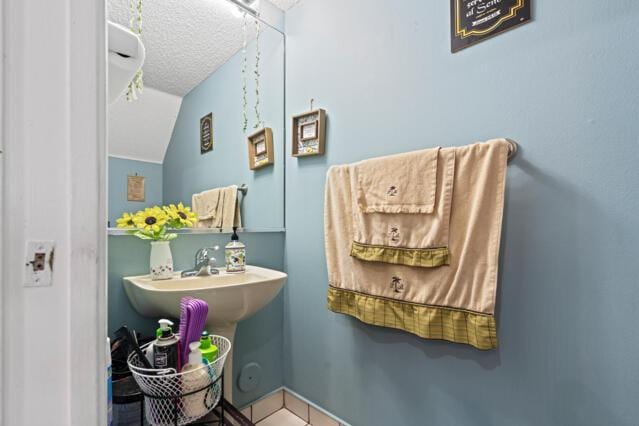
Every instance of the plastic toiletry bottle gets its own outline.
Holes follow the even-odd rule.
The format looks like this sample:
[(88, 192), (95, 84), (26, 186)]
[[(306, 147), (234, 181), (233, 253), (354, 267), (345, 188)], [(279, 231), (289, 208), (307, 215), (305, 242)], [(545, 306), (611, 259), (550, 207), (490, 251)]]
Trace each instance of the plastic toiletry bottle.
[[(203, 365), (202, 358), (202, 353), (200, 350), (200, 342), (192, 342), (189, 346), (190, 351), (189, 355), (188, 362), (181, 370), (182, 376), (182, 393), (187, 394), (191, 392), (196, 391), (204, 386), (210, 381), (208, 368)], [(207, 391), (210, 387), (199, 392), (185, 396), (182, 399), (184, 414), (189, 417), (194, 418), (198, 418), (207, 414), (209, 410), (206, 403)]]
[(217, 359), (219, 351), (217, 346), (213, 344), (210, 336), (207, 331), (203, 331), (200, 340), (200, 349), (202, 353), (203, 358), (209, 363), (213, 362)]
[(154, 342), (153, 347), (153, 367), (157, 369), (165, 369), (172, 368), (177, 371), (179, 351), (178, 346), (179, 338), (173, 332), (171, 327), (173, 324), (170, 320), (162, 319), (159, 322), (162, 333)]
[(246, 248), (244, 244), (239, 241), (239, 237), (237, 233), (237, 227), (233, 227), (233, 234), (230, 242), (226, 245), (225, 249), (226, 271), (229, 273), (237, 273), (244, 272), (246, 268)]

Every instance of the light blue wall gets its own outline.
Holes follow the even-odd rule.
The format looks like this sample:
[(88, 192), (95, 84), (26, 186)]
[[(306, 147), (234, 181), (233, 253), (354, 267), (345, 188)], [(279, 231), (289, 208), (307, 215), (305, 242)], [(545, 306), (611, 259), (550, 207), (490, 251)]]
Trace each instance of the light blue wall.
[[(240, 392), (235, 386), (234, 401), (240, 407), (260, 397), (282, 385), (283, 309), (283, 298), (281, 294), (274, 301), (253, 317), (241, 322), (237, 329), (234, 352), (234, 374), (238, 374), (242, 366), (250, 362), (256, 362), (262, 366), (263, 376), (257, 390), (248, 393)], [(110, 236), (109, 241), (109, 253), (108, 291), (109, 307), (108, 314), (109, 335), (113, 336), (114, 331), (125, 324), (146, 336), (152, 336), (157, 326), (157, 320), (142, 317), (133, 309), (124, 291), (121, 277), (148, 274), (150, 244), (130, 236)], [(260, 234), (241, 234), (241, 239), (247, 246), (247, 259), (250, 264), (283, 271), (283, 255), (284, 233), (262, 233)], [(223, 248), (229, 239), (228, 235), (183, 235), (171, 242), (172, 251), (176, 270), (192, 268), (194, 255), (198, 248), (219, 245)], [(223, 252), (218, 257), (223, 263)]]
[[(303, 159), (287, 158), (287, 215), (286, 264), (290, 277), (285, 296), (285, 385), (357, 426), (410, 425), (559, 425), (636, 425), (639, 417), (639, 338), (635, 321), (639, 299), (637, 245), (639, 238), (639, 165), (639, 58), (636, 41), (639, 37), (639, 4), (635, 1), (595, 2), (535, 1), (534, 22), (454, 55), (449, 52), (449, 1), (303, 0), (287, 14), (287, 116), (306, 110), (311, 97), (329, 113), (327, 156)], [(326, 308), (327, 277), (323, 249), (323, 194), (325, 174), (329, 165), (438, 145), (451, 146), (502, 136), (520, 141), (521, 153), (510, 167), (498, 310), (500, 349), (484, 353), (465, 346), (423, 340), (402, 332), (369, 326), (348, 317), (331, 313)]]
[[(243, 225), (250, 228), (283, 228), (284, 194), (283, 128), (284, 124), (284, 44), (282, 35), (268, 28), (262, 33), (260, 70), (261, 78), (261, 110), (266, 126), (273, 128), (276, 165), (255, 171), (249, 170), (247, 141), (242, 129), (242, 52), (237, 54), (184, 97), (164, 163), (164, 202), (184, 201), (190, 203), (192, 194), (216, 187), (245, 183), (249, 185), (249, 193), (242, 205)], [(211, 111), (214, 116), (214, 151), (202, 155), (200, 151), (199, 138), (200, 119)], [(248, 82), (249, 133), (253, 133), (255, 94), (254, 72), (255, 54), (255, 44), (249, 47)]]
[[(162, 173), (162, 165), (155, 163), (124, 159), (113, 157), (109, 157), (108, 165), (109, 169), (109, 213), (108, 215), (110, 226), (115, 227), (117, 218), (121, 216), (123, 212), (128, 212), (133, 213), (146, 207), (162, 204), (162, 188), (163, 184)], [(133, 202), (127, 201), (127, 176), (137, 174), (145, 177), (145, 202)]]

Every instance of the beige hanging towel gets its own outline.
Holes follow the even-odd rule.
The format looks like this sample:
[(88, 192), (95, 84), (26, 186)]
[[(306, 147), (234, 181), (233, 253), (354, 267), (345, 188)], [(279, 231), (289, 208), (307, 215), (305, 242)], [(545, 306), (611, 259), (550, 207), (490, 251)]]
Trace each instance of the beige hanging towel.
[(229, 229), (235, 227), (242, 228), (238, 190), (238, 185), (232, 185), (223, 189), (223, 199), (224, 197), (222, 220), (222, 228)]
[(395, 155), (363, 161), (352, 166), (359, 209), (364, 213), (432, 213), (434, 208), (436, 187), (436, 178), (439, 148), (435, 148), (411, 153)]
[[(390, 263), (421, 267), (438, 267), (449, 264), (448, 237), (455, 165), (455, 151), (436, 148), (359, 162), (351, 166), (351, 192), (357, 195), (357, 203), (353, 208), (354, 238), (351, 250), (351, 256), (367, 261)], [(380, 196), (385, 193), (388, 199), (382, 200)]]
[(196, 223), (196, 228), (217, 228), (221, 227), (222, 222), (223, 196), (221, 188), (217, 188), (202, 192), (202, 193), (193, 194), (192, 199), (192, 210), (197, 214), (198, 220)]
[[(328, 307), (332, 311), (353, 316), (366, 323), (404, 330), (425, 338), (446, 340), (470, 345), (483, 350), (496, 348), (495, 298), (497, 285), (498, 260), (503, 214), (508, 142), (502, 139), (456, 148), (441, 148), (437, 157), (449, 160), (454, 153), (454, 172), (448, 236), (449, 265), (435, 268), (427, 268), (380, 262), (367, 262), (350, 255), (356, 233), (354, 213), (359, 207), (357, 196), (352, 191), (353, 166), (335, 166), (330, 169), (327, 176), (325, 207), (325, 243), (329, 282)], [(432, 210), (436, 212), (437, 196)]]
[(197, 194), (193, 194), (192, 199), (192, 209), (198, 216), (197, 228), (218, 228), (229, 229), (233, 227), (242, 227), (239, 201), (237, 193), (239, 188), (235, 185), (229, 187), (212, 189)]

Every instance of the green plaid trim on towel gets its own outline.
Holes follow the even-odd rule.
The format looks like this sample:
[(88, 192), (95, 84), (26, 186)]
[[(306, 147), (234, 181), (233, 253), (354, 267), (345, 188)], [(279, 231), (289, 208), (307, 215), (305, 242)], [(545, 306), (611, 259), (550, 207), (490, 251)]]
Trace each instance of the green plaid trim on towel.
[(418, 249), (370, 245), (353, 242), (351, 248), (351, 256), (364, 261), (377, 262), (410, 266), (432, 268), (450, 264), (449, 257), (449, 252), (447, 247), (435, 248), (416, 248)]
[(400, 329), (427, 339), (440, 339), (452, 342), (470, 345), (481, 350), (488, 350), (497, 348), (496, 322), (493, 315), (451, 308), (417, 304), (385, 298), (333, 287), (329, 287), (328, 294), (328, 306), (331, 311), (353, 316), (363, 322), (374, 325)]

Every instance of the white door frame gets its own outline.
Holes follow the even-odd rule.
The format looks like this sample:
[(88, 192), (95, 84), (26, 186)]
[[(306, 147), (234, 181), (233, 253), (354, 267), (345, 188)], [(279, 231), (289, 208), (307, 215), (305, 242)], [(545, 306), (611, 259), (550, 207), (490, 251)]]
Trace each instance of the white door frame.
[[(5, 98), (4, 94), (5, 60), (4, 30), (0, 30), (0, 321), (4, 321), (4, 305), (3, 290), (5, 281), (3, 276), (4, 242), (4, 223), (3, 219), (4, 207), (4, 199), (3, 195), (4, 183), (4, 142), (5, 138), (4, 129), (4, 108)], [(4, 341), (0, 337), (0, 393), (5, 389), (3, 372), (4, 368)], [(5, 28), (6, 24), (4, 18), (4, 1), (0, 1), (0, 28)], [(3, 424), (4, 414), (3, 405), (4, 395), (0, 394), (0, 424)]]
[[(4, 153), (0, 157), (1, 238), (0, 258), (2, 324), (0, 423), (8, 425), (100, 425), (106, 423), (105, 353), (106, 349), (106, 101), (106, 21), (105, 0), (21, 0), (0, 2), (2, 54), (0, 124)], [(25, 245), (27, 240), (54, 240), (56, 245), (52, 286), (40, 288), (23, 287), (25, 268)]]

